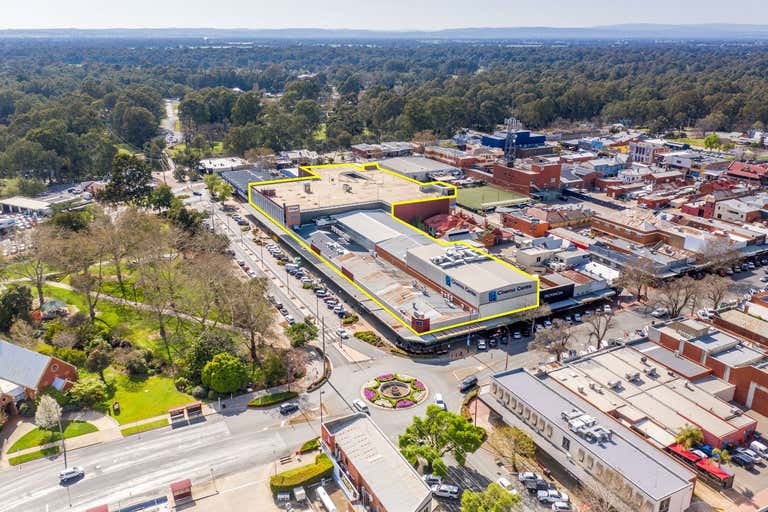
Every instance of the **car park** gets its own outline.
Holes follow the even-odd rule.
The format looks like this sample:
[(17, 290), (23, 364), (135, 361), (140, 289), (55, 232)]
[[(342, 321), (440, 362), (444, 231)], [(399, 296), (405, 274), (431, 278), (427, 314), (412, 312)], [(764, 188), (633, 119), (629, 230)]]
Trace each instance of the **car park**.
[(439, 486), (442, 482), (442, 478), (438, 475), (432, 474), (425, 474), (422, 478), (425, 483), (429, 486), (431, 487), (437, 485)]
[(537, 494), (540, 491), (545, 491), (549, 490), (550, 486), (548, 482), (541, 478), (539, 478), (534, 481), (526, 481), (525, 486), (528, 491), (533, 494)]
[(63, 470), (59, 472), (59, 479), (61, 483), (65, 483), (77, 478), (83, 477), (85, 473), (84, 469), (80, 466), (72, 466)]
[(498, 336), (494, 335), (496, 336), (491, 336), (488, 341), (488, 345), (490, 348), (494, 348), (498, 346)]
[(441, 484), (437, 485), (433, 485), (431, 488), (432, 494), (438, 497), (441, 497), (453, 499), (458, 499), (460, 494), (460, 490), (457, 486), (445, 484)]
[(759, 464), (762, 462), (762, 458), (753, 451), (747, 448), (740, 447), (736, 449), (736, 453), (745, 457), (749, 458), (753, 464)]
[(344, 310), (343, 306), (336, 304), (333, 308), (333, 312), (338, 315), (339, 314), (343, 312)]
[(445, 411), (447, 410), (447, 406), (445, 402), (444, 401), (442, 394), (438, 393), (436, 393), (434, 397), (434, 403), (443, 410)]
[(279, 405), (279, 410), (280, 414), (285, 415), (290, 414), (299, 410), (299, 405), (295, 402), (291, 402), (287, 403)]
[(353, 402), (354, 407), (359, 411), (367, 414), (371, 414), (368, 407), (363, 401), (359, 399), (355, 399)]

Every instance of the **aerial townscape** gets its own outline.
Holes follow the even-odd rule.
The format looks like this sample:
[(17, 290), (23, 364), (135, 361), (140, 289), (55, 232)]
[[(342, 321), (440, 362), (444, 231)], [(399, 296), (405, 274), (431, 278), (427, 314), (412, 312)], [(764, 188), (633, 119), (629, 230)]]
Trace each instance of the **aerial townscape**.
[(276, 5), (238, 0), (105, 3), (97, 8), (84, 0), (32, 0), (3, 7), (0, 24), (0, 512), (524, 512), (768, 512), (768, 9), (763, 1), (728, 6), (710, 0), (625, 4), (588, 0), (580, 3), (485, 0), (476, 5), (454, 2), (299, 1)]

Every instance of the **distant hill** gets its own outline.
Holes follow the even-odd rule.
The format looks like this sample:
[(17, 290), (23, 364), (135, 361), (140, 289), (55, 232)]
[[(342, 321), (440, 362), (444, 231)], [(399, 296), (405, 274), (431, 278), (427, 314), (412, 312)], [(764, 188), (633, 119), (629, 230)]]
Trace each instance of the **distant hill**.
[(150, 29), (72, 29), (0, 30), (0, 38), (10, 39), (204, 39), (223, 41), (234, 40), (456, 40), (538, 40), (542, 41), (571, 40), (701, 40), (768, 40), (768, 25), (723, 24), (670, 25), (660, 24), (625, 24), (588, 27), (558, 28), (552, 27), (468, 28), (460, 28), (430, 31), (389, 31), (346, 29), (322, 29), (306, 28), (260, 29), (174, 28)]

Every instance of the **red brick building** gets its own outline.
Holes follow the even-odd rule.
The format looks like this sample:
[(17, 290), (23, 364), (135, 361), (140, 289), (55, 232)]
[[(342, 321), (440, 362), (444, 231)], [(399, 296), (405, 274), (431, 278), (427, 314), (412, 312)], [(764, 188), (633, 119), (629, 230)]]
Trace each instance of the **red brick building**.
[(74, 366), (59, 359), (41, 354), (10, 343), (0, 340), (0, 408), (5, 408), (9, 414), (15, 414), (17, 404), (26, 399), (34, 399), (38, 391), (51, 387), (63, 391), (69, 388), (72, 382), (77, 380), (77, 370)]
[(490, 184), (530, 196), (532, 192), (556, 189), (560, 188), (560, 177), (562, 164), (533, 159), (528, 161), (517, 162), (513, 168), (498, 164), (493, 165), (490, 172), (474, 173), (473, 169), (464, 169), (469, 176), (484, 180)]
[(367, 414), (360, 413), (324, 422), (321, 426), (322, 450), (333, 460), (334, 470), (334, 479), (352, 505), (371, 510), (382, 512), (427, 512), (431, 510), (432, 497), (430, 489), (423, 481), (420, 476)]

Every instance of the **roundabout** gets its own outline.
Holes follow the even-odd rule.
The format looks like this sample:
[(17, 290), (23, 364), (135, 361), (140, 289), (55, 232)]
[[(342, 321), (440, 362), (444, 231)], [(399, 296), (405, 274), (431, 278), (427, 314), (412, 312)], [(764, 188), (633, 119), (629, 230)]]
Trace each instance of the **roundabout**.
[(386, 373), (378, 376), (365, 384), (361, 391), (362, 396), (368, 403), (383, 409), (406, 409), (414, 406), (424, 401), (428, 395), (428, 391), (423, 382), (416, 378), (408, 375), (392, 373)]

